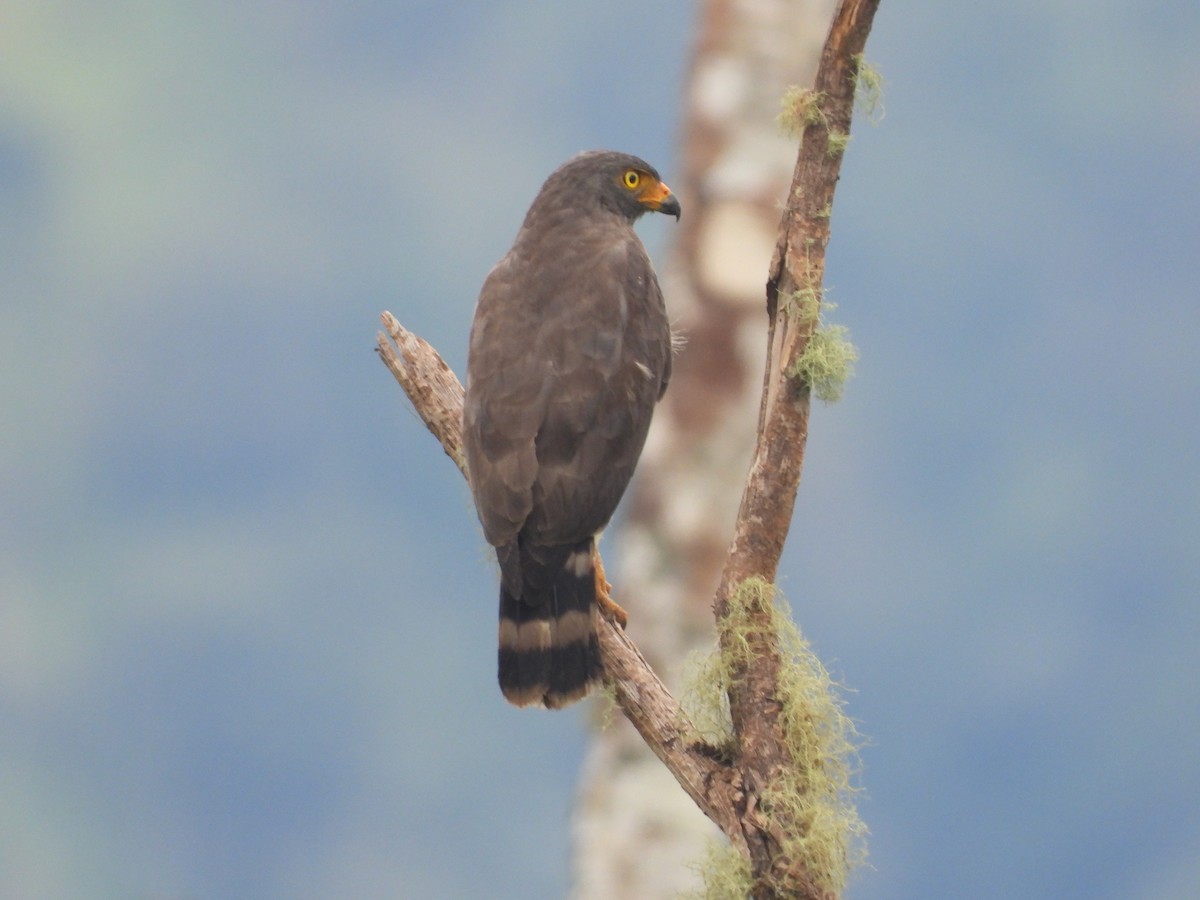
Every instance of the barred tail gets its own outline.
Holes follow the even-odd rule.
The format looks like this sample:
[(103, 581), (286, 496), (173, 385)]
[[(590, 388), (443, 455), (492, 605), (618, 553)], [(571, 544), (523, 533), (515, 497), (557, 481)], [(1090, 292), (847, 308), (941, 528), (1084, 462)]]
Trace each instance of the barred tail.
[(549, 583), (536, 588), (526, 583), (522, 597), (516, 598), (501, 584), (499, 619), (499, 683), (505, 698), (514, 705), (522, 706), (541, 704), (549, 708), (560, 708), (583, 698), (599, 680), (601, 672), (596, 624), (596, 590), (591, 538), (571, 549), (563, 565)]

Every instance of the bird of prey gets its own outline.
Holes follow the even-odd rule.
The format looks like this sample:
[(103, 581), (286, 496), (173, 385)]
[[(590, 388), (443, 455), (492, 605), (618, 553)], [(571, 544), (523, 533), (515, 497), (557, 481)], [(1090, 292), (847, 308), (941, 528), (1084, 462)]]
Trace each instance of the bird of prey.
[(600, 605), (623, 625), (625, 612), (611, 602), (595, 550), (595, 536), (607, 524), (633, 474), (655, 406), (666, 387), (671, 369), (671, 336), (662, 294), (648, 256), (632, 225), (648, 210), (680, 217), (680, 204), (652, 166), (633, 155), (595, 150), (571, 158), (549, 176), (528, 211), (512, 247), (487, 276), (479, 296), (470, 337), (463, 434), (472, 493), (486, 540), (495, 548), (500, 567), (499, 684), (508, 702), (560, 708), (585, 696), (601, 675), (596, 623)]

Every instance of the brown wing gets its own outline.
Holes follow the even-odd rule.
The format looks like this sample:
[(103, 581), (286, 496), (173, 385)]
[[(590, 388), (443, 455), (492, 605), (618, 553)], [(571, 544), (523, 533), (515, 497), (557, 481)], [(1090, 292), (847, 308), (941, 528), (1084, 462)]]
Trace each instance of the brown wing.
[(605, 257), (605, 265), (594, 269), (571, 312), (568, 333), (556, 339), (568, 348), (536, 439), (538, 473), (534, 486), (534, 504), (524, 531), (532, 542), (552, 544), (576, 541), (595, 533), (607, 524), (633, 474), (670, 360), (669, 333), (661, 292), (640, 241), (629, 231), (629, 239)]
[(535, 258), (521, 253), (521, 242), (490, 274), (482, 290), (472, 331), (463, 433), (477, 509), (488, 541), (499, 547), (521, 537), (534, 545), (574, 544), (606, 525), (632, 475), (656, 403), (669, 371), (669, 331), (661, 294), (645, 251), (630, 227), (593, 228), (583, 240), (577, 233), (570, 241), (542, 240)]
[(513, 541), (532, 509), (532, 487), (538, 469), (533, 443), (544, 414), (552, 379), (547, 359), (533, 352), (528, 338), (537, 328), (538, 319), (534, 305), (522, 300), (527, 295), (521, 267), (511, 253), (491, 271), (481, 291), (470, 336), (467, 389), (464, 401), (463, 433), (470, 483), (486, 539), (496, 547)]

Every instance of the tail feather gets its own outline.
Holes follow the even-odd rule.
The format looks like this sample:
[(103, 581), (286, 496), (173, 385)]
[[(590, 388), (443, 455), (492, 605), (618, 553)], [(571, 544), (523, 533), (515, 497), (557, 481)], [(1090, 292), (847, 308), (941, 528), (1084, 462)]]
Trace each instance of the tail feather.
[(595, 577), (592, 558), (592, 540), (588, 539), (571, 549), (558, 573), (545, 584), (535, 587), (524, 581), (521, 597), (516, 597), (502, 582), (500, 594), (499, 649), (499, 683), (505, 698), (516, 706), (543, 705), (549, 708), (559, 708), (583, 698), (600, 678), (601, 668), (595, 619), (596, 613)]

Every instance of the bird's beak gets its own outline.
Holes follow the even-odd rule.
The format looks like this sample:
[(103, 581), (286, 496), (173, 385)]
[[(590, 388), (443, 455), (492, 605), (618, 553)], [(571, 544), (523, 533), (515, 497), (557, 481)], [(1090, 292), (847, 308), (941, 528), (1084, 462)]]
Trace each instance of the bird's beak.
[(679, 202), (665, 183), (657, 182), (651, 189), (641, 196), (640, 201), (651, 210), (665, 214), (674, 216), (678, 222), (681, 215), (681, 206)]

